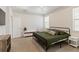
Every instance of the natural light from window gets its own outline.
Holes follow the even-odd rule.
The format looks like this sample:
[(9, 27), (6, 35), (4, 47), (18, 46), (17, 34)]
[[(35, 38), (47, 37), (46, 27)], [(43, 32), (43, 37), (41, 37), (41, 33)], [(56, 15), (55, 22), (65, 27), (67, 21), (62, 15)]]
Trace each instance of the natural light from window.
[(49, 16), (46, 16), (45, 19), (45, 28), (49, 28)]
[(79, 7), (75, 7), (77, 8), (73, 8), (73, 30), (75, 31), (79, 31)]

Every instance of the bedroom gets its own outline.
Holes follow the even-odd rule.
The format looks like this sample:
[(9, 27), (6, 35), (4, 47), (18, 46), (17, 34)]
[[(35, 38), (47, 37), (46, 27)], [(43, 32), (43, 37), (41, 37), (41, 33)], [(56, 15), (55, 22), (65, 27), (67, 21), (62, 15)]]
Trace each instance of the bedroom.
[[(26, 37), (24, 36), (29, 36), (33, 34), (33, 32), (45, 31), (43, 30), (48, 29), (49, 29), (54, 26), (54, 27), (58, 27), (69, 28), (70, 30), (70, 35), (72, 36), (68, 36), (73, 38), (75, 39), (79, 37), (78, 32), (79, 28), (78, 27), (79, 23), (78, 25), (78, 16), (77, 16), (79, 13), (78, 11), (79, 7), (75, 7), (71, 6), (70, 7), (66, 6), (18, 6), (20, 7), (16, 6), (13, 7), (9, 6), (11, 7), (3, 6), (5, 7), (0, 7), (1, 9), (5, 11), (6, 15), (5, 25), (1, 25), (0, 28), (0, 35), (3, 35), (10, 34), (12, 39), (11, 40), (11, 52), (29, 52), (27, 51), (32, 52), (30, 51), (35, 52), (33, 51), (39, 52), (37, 51), (42, 52), (46, 51), (31, 37)], [(79, 48), (76, 48), (70, 45), (63, 42), (61, 45), (62, 45), (61, 49), (59, 45), (61, 44), (57, 44), (48, 49), (48, 52), (70, 52), (79, 51)], [(77, 21), (75, 20), (77, 17)]]

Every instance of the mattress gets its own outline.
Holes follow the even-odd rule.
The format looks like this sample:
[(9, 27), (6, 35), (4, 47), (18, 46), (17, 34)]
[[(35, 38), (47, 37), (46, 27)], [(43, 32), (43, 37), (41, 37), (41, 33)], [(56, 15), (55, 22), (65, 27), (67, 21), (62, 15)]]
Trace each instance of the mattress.
[(56, 42), (60, 40), (62, 40), (70, 36), (66, 34), (62, 35), (51, 35), (50, 33), (46, 32), (37, 32), (36, 34), (41, 37), (45, 39), (49, 45), (50, 44)]

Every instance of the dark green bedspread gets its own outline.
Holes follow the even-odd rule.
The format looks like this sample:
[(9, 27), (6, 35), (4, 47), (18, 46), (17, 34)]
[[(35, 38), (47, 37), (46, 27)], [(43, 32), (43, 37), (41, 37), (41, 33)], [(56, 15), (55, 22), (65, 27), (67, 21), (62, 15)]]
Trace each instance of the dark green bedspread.
[(50, 44), (58, 41), (69, 37), (69, 35), (68, 34), (60, 35), (54, 35), (50, 34), (47, 32), (37, 32), (37, 36), (38, 35), (46, 39), (48, 44)]

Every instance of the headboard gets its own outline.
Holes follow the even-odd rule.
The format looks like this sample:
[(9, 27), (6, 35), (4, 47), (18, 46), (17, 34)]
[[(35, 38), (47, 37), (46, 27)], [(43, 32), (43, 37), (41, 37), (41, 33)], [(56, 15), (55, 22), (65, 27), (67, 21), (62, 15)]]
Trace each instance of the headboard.
[(70, 34), (70, 28), (62, 27), (50, 27), (49, 30), (57, 30), (66, 32), (66, 33)]

